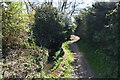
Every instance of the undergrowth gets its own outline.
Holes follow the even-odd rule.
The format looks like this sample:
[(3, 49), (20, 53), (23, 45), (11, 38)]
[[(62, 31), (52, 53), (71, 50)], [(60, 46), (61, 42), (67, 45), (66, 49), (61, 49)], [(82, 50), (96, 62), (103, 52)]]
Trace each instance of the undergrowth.
[(35, 38), (33, 35), (33, 30), (30, 28), (34, 26), (32, 26), (28, 25), (34, 23), (34, 19), (30, 19), (34, 17), (34, 15), (28, 14), (27, 14), (25, 10), (22, 6), (25, 5), (21, 2), (14, 2), (12, 1), (8, 2), (4, 2), (9, 6), (6, 8), (3, 7), (5, 6), (0, 6), (0, 7), (2, 10), (2, 34), (0, 28), (0, 37), (2, 37), (2, 52), (3, 58), (2, 56), (3, 62), (5, 64), (0, 64), (0, 68), (2, 66), (3, 69), (0, 72), (0, 77), (2, 72), (2, 77), (5, 78), (41, 78), (41, 73), (43, 68), (47, 61), (48, 53), (48, 49), (47, 49), (43, 47), (37, 46), (35, 42)]
[(54, 58), (56, 61), (54, 61), (54, 67), (50, 70), (51, 72), (52, 73), (48, 75), (44, 75), (44, 78), (71, 78), (72, 77), (71, 73), (72, 74), (73, 67), (72, 64), (74, 57), (73, 59), (73, 55), (71, 51), (70, 50), (69, 46), (70, 42), (68, 41), (67, 41), (63, 43), (62, 48), (64, 52), (64, 54), (61, 58), (60, 56), (61, 52), (60, 51), (56, 52), (56, 54)]

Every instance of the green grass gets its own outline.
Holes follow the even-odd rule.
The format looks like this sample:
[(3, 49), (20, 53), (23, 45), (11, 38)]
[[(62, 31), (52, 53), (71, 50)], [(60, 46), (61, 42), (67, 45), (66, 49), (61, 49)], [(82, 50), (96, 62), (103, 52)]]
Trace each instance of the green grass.
[(73, 68), (72, 64), (74, 60), (74, 57), (70, 49), (70, 44), (69, 46), (70, 42), (71, 41), (66, 41), (68, 42), (63, 43), (63, 47), (62, 47), (66, 57), (66, 60), (61, 63), (65, 64), (64, 69), (64, 71), (62, 75), (63, 75), (62, 78), (71, 78), (72, 76), (72, 72)]
[[(61, 75), (59, 76), (55, 76), (51, 74), (47, 75), (47, 77), (52, 78), (56, 77), (59, 78), (71, 78), (72, 76), (72, 72), (73, 68), (72, 63), (74, 60), (74, 58), (69, 46), (70, 42), (68, 41), (67, 41), (63, 43), (62, 48), (64, 52), (64, 56), (63, 57), (59, 57), (60, 53), (60, 51), (56, 52), (56, 56), (53, 58), (58, 59), (54, 62), (55, 64), (55, 65), (51, 70), (51, 72), (55, 73), (54, 72), (55, 70), (59, 70), (62, 71)], [(62, 65), (61, 67), (59, 66)], [(64, 65), (64, 66), (63, 67), (63, 65)], [(44, 75), (44, 77), (45, 77), (45, 76)]]
[(61, 62), (63, 59), (61, 56), (57, 61), (53, 62), (55, 63), (54, 67), (50, 70), (52, 72), (58, 68), (61, 63)]
[(104, 53), (103, 52), (101, 49), (98, 49), (96, 50), (91, 47), (87, 44), (81, 41), (80, 42), (79, 40), (78, 45), (80, 49), (84, 54), (91, 66), (93, 68), (95, 77), (100, 78), (117, 78), (118, 73), (117, 75), (118, 69), (117, 61), (116, 61), (111, 57)]
[(63, 49), (66, 54), (67, 58), (70, 64), (71, 63), (74, 61), (73, 55), (70, 49), (70, 45), (69, 47), (70, 42), (68, 41), (64, 43), (63, 44)]

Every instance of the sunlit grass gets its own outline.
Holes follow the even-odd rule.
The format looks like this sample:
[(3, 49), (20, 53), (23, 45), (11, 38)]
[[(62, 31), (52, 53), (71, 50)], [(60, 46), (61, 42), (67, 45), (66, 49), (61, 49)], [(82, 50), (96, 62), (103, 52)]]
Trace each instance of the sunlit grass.
[(63, 45), (63, 48), (66, 54), (64, 55), (66, 55), (69, 62), (70, 63), (72, 63), (74, 60), (72, 52), (71, 52), (69, 44), (70, 44), (70, 41), (67, 42), (66, 41)]
[(72, 63), (74, 60), (73, 54), (72, 53), (70, 49), (70, 44), (69, 46), (70, 42), (71, 41), (68, 41), (62, 44), (64, 45), (62, 46), (63, 50), (65, 53), (66, 60), (62, 62), (64, 63), (62, 64), (66, 65), (62, 68), (64, 68), (63, 78), (71, 78), (72, 76), (72, 72), (73, 68)]
[(57, 52), (56, 53), (55, 59), (57, 59), (57, 61), (55, 61), (55, 65), (51, 70), (51, 74), (45, 75), (45, 77), (54, 78), (71, 78), (72, 76), (72, 72), (73, 68), (72, 63), (74, 60), (73, 54), (72, 53), (69, 48), (69, 46), (70, 42), (68, 41), (64, 43), (63, 42), (62, 48), (64, 52), (64, 56), (62, 57), (57, 58), (60, 53), (59, 51)]

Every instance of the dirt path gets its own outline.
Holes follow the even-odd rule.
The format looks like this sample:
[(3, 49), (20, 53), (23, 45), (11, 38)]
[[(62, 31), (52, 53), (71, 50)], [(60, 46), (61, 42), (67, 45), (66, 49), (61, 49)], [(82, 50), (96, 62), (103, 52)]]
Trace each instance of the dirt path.
[(74, 67), (73, 74), (73, 78), (93, 78), (93, 72), (91, 68), (90, 67), (90, 66), (87, 61), (82, 52), (81, 53), (76, 43), (75, 42), (80, 39), (80, 38), (74, 35), (73, 36), (75, 37), (70, 36), (72, 37), (72, 40), (70, 46), (72, 51), (74, 55), (74, 64), (73, 62)]

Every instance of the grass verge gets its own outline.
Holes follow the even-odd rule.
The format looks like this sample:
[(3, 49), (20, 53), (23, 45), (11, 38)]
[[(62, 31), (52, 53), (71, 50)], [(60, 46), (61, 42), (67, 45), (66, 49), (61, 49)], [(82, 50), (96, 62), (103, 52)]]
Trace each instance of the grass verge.
[(46, 78), (71, 78), (72, 76), (72, 72), (73, 68), (72, 63), (74, 59), (74, 58), (69, 46), (70, 42), (71, 41), (68, 41), (63, 43), (62, 48), (64, 52), (64, 53), (63, 57), (60, 57), (58, 58), (58, 55), (62, 53), (58, 52), (60, 51), (56, 52), (56, 54), (55, 58), (57, 59), (54, 63), (55, 64), (53, 68), (51, 70), (51, 74), (43, 76)]
[(111, 57), (104, 53), (103, 52), (101, 49), (97, 49), (95, 50), (87, 44), (81, 41), (80, 42), (79, 40), (78, 45), (81, 51), (85, 53), (85, 56), (90, 64), (91, 64), (91, 66), (93, 69), (95, 73), (94, 72), (95, 77), (100, 78), (117, 78), (118, 72), (118, 63), (117, 62), (119, 61), (116, 61)]
[(74, 57), (70, 49), (70, 44), (69, 46), (70, 42), (71, 41), (68, 41), (62, 44), (64, 45), (62, 47), (65, 54), (64, 57), (64, 61), (63, 59), (62, 64), (64, 64), (64, 68), (63, 66), (64, 70), (63, 72), (64, 72), (61, 76), (64, 78), (71, 78), (72, 76), (72, 72), (73, 68), (72, 64), (74, 60)]

